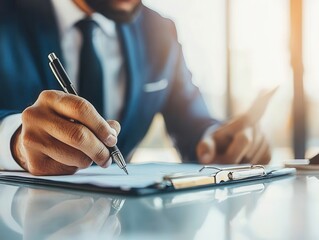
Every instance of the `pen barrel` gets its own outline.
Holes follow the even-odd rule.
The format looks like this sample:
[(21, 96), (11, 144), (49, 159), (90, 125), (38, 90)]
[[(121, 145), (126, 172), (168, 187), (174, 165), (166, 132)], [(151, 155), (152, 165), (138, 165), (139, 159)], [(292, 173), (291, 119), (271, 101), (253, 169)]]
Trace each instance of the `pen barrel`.
[(62, 81), (61, 83), (64, 87), (68, 85), (68, 83), (63, 79), (69, 79), (68, 75), (67, 74), (61, 64), (59, 60), (60, 59), (54, 59), (51, 63), (50, 61), (50, 66), (55, 70), (55, 74), (57, 74), (59, 78), (60, 81)]
[(66, 72), (60, 61), (56, 56), (54, 53), (50, 53), (48, 57), (50, 61), (49, 64), (50, 67), (53, 73), (57, 79), (63, 89), (66, 93), (77, 95), (76, 91), (73, 86), (71, 81), (70, 81), (69, 77)]

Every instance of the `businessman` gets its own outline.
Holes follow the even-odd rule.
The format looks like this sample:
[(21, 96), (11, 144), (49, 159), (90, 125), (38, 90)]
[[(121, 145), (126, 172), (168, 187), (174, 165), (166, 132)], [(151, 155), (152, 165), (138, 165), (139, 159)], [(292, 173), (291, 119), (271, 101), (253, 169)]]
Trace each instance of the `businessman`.
[[(143, 5), (139, 0), (0, 0), (0, 112), (0, 168), (10, 170), (25, 170), (36, 175), (72, 174), (80, 169), (89, 167), (93, 163), (106, 168), (111, 163), (110, 154), (106, 146), (117, 144), (126, 159), (131, 156), (134, 149), (145, 135), (155, 114), (163, 113), (167, 129), (182, 157), (184, 162), (215, 163), (267, 163), (270, 159), (269, 148), (266, 140), (258, 127), (258, 121), (252, 122), (241, 116), (222, 124), (210, 116), (198, 88), (193, 85), (190, 73), (185, 64), (180, 44), (178, 43), (174, 24)], [(62, 60), (81, 97), (67, 95), (61, 91), (48, 66), (47, 54), (54, 51)]]

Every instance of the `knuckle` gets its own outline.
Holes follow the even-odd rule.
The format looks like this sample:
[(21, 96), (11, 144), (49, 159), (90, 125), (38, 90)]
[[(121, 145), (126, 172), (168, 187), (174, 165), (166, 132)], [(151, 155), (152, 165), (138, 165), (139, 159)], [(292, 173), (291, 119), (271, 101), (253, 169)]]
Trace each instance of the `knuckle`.
[(109, 158), (109, 153), (106, 147), (102, 146), (104, 147), (102, 147), (94, 154), (94, 158), (95, 162), (99, 163), (103, 162), (107, 159)]
[(47, 99), (52, 99), (56, 98), (57, 94), (56, 91), (50, 90), (45, 90), (41, 92), (38, 99), (40, 102), (45, 101), (49, 100)]
[(97, 133), (102, 139), (103, 140), (107, 138), (109, 134), (109, 132), (105, 124), (101, 123), (98, 123), (97, 127), (96, 128)]
[(22, 112), (21, 117), (23, 123), (32, 121), (34, 118), (35, 112), (33, 107), (32, 106), (27, 108)]
[(30, 124), (33, 128), (39, 128), (41, 125), (35, 123), (43, 120), (44, 119), (48, 118), (48, 114), (45, 109), (42, 108), (34, 105), (29, 107), (28, 107), (23, 111), (21, 115), (21, 119), (23, 124), (26, 125)]
[(68, 135), (70, 142), (78, 146), (82, 146), (85, 141), (86, 141), (87, 137), (84, 128), (85, 127), (75, 124), (74, 125), (69, 131)]
[(73, 113), (74, 114), (80, 117), (86, 116), (91, 110), (92, 107), (91, 106), (89, 102), (82, 98), (77, 98), (76, 100), (71, 102), (71, 110)]

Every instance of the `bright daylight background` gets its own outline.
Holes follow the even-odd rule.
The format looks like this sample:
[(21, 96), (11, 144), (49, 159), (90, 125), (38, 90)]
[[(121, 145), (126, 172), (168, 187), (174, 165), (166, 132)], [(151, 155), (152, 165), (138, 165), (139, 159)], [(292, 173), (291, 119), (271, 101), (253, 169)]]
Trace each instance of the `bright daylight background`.
[[(278, 85), (280, 87), (270, 103), (261, 124), (273, 148), (273, 159), (283, 159), (292, 158), (292, 113), (293, 79), (290, 58), (289, 40), (290, 32), (290, 0), (231, 0), (229, 16), (230, 36), (229, 48), (231, 91), (232, 116), (246, 110), (261, 89)], [(171, 19), (175, 22), (188, 66), (192, 72), (194, 83), (199, 86), (213, 115), (218, 118), (223, 119), (227, 118), (226, 103), (227, 69), (226, 18), (227, 8), (225, 0), (143, 0), (144, 4), (158, 12), (162, 15)], [(319, 131), (317, 117), (319, 113), (319, 96), (318, 91), (319, 65), (319, 0), (304, 0), (304, 55), (305, 73), (304, 77), (306, 94), (309, 112), (307, 130), (310, 134), (308, 144), (308, 153), (317, 151)], [(147, 156), (148, 160), (152, 160), (152, 154), (147, 154), (150, 148), (158, 148), (159, 152), (166, 153), (162, 160), (175, 161), (177, 155), (171, 150), (169, 142), (162, 131), (158, 126), (161, 122), (161, 117), (157, 115), (153, 127), (135, 155), (134, 160)]]

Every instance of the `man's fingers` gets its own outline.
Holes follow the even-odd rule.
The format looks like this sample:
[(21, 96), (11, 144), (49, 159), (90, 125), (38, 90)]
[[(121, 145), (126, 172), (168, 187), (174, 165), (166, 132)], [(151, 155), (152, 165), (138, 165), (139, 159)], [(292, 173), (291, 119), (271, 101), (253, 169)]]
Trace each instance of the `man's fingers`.
[(270, 150), (267, 142), (265, 138), (263, 136), (263, 140), (262, 143), (258, 149), (258, 150), (254, 156), (253, 157), (251, 161), (252, 164), (265, 164), (269, 163), (269, 162), (271, 158)]
[(234, 136), (235, 135), (247, 127), (247, 124), (246, 115), (241, 115), (235, 118), (234, 118), (228, 122), (217, 129), (214, 134), (214, 138), (216, 142), (217, 147), (217, 151), (222, 154), (226, 149), (232, 140)]
[(28, 171), (32, 174), (37, 176), (48, 175), (71, 175), (75, 173), (78, 169), (77, 167), (69, 166), (57, 162), (51, 158), (42, 154), (36, 153), (38, 154), (32, 154), (32, 156), (29, 156), (30, 161), (28, 163)]
[(258, 150), (262, 144), (263, 140), (263, 136), (264, 137), (259, 128), (256, 124), (254, 127), (250, 128), (252, 132), (252, 139), (251, 144), (245, 156), (245, 158), (249, 159), (249, 161), (251, 160)]
[(220, 127), (220, 128), (215, 131), (214, 137), (217, 143), (217, 148), (218, 150), (224, 146), (226, 146), (230, 143), (233, 136), (237, 133), (243, 130), (248, 127), (252, 127), (254, 125), (260, 120), (264, 113), (267, 107), (270, 100), (276, 91), (277, 87), (270, 90), (262, 91), (257, 97), (247, 112), (236, 117)]
[(236, 164), (240, 162), (247, 152), (250, 144), (251, 144), (251, 141), (245, 132), (240, 132), (235, 135), (232, 142), (231, 143), (224, 154), (219, 156), (218, 162), (226, 164)]
[(60, 91), (43, 91), (35, 103), (23, 111), (22, 116), (22, 126), (15, 136), (13, 142), (14, 156), (23, 167), (31, 173), (35, 175), (50, 175), (73, 174), (80, 168), (87, 168), (93, 161), (102, 167), (106, 167), (111, 163), (109, 150), (106, 146), (111, 147), (115, 145), (117, 141), (117, 135), (120, 130), (119, 124), (114, 121), (106, 122), (89, 102), (80, 97), (66, 94)]
[(258, 126), (253, 127), (253, 141), (247, 153), (242, 160), (241, 163), (263, 164), (267, 164), (270, 161), (271, 157), (270, 149), (267, 141), (265, 137), (262, 133)]
[(93, 161), (97, 164), (102, 167), (106, 167), (110, 155), (109, 151), (103, 143), (85, 126), (81, 124), (70, 121), (56, 116), (52, 116), (51, 120), (44, 119), (42, 123), (46, 126), (43, 130), (56, 139), (74, 148), (79, 150), (85, 154)]
[[(46, 137), (51, 140), (50, 141), (49, 143), (44, 146), (46, 147), (41, 148), (41, 146), (34, 146), (36, 147), (40, 147), (40, 148), (44, 154), (55, 160), (55, 161), (65, 165), (70, 166), (76, 167), (80, 169), (83, 169), (88, 167), (92, 164), (92, 160), (85, 154), (79, 150), (69, 146), (69, 145), (65, 144), (62, 142), (50, 136)], [(107, 159), (104, 160), (107, 161)]]
[(259, 164), (264, 165), (269, 164), (269, 163), (271, 160), (271, 152), (269, 148), (265, 150), (265, 151), (259, 159), (260, 160), (256, 163)]
[(43, 102), (50, 108), (58, 114), (63, 117), (67, 119), (72, 119), (77, 121), (83, 124), (89, 129), (105, 144), (110, 147), (115, 145), (115, 141), (119, 127), (117, 126), (118, 129), (113, 129), (98, 113), (91, 103), (84, 99), (78, 96), (68, 94), (58, 91), (44, 91), (40, 94), (39, 99)]

